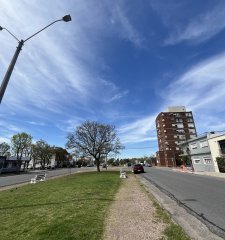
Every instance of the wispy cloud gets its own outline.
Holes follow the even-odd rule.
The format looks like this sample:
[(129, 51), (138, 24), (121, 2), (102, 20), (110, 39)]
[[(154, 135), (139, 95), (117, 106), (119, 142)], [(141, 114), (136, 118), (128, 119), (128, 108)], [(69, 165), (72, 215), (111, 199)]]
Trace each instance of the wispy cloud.
[[(214, 123), (214, 124), (209, 120), (208, 116), (217, 115), (224, 111), (223, 104), (223, 100), (225, 97), (225, 53), (215, 56), (194, 66), (189, 70), (178, 78), (166, 88), (161, 92), (161, 96), (164, 97), (165, 101), (168, 105), (184, 105), (194, 112), (198, 113), (196, 117), (198, 117), (197, 122), (202, 122), (204, 117), (205, 119), (203, 124), (199, 125), (199, 130), (208, 129), (217, 126), (218, 129), (210, 129), (213, 130), (224, 130), (219, 128), (223, 126), (223, 120), (218, 117)], [(208, 122), (207, 126), (202, 126)]]
[[(40, 111), (47, 111), (58, 114), (65, 112), (64, 106), (73, 103), (75, 109), (85, 108), (91, 107), (93, 100), (98, 101), (99, 90), (103, 87), (99, 81), (99, 70), (101, 66), (105, 66), (104, 60), (102, 59), (98, 36), (103, 34), (110, 35), (114, 34), (127, 39), (135, 44), (138, 43), (138, 35), (123, 11), (118, 4), (111, 8), (111, 4), (106, 5), (102, 4), (97, 7), (90, 2), (79, 2), (74, 11), (73, 21), (68, 23), (61, 22), (36, 36), (28, 42), (26, 42), (20, 55), (3, 100), (3, 107), (26, 111), (33, 115), (40, 115)], [(48, 19), (43, 19), (43, 10), (38, 3), (27, 4), (27, 1), (22, 1), (19, 7), (21, 11), (21, 16), (18, 22), (16, 18), (17, 7), (16, 9), (13, 4), (4, 4), (6, 18), (10, 18), (14, 16), (9, 27), (11, 29), (21, 29), (14, 34), (18, 36), (26, 36), (25, 38), (51, 21), (57, 19), (61, 11), (57, 10), (48, 15)], [(120, 89), (113, 83), (115, 87), (103, 89), (106, 97), (105, 102), (116, 101), (127, 94), (127, 90)], [(119, 25), (110, 31), (105, 26), (109, 17), (106, 12), (110, 13)], [(66, 9), (70, 5), (57, 3), (61, 5), (61, 9)], [(35, 7), (36, 11), (35, 17), (30, 14)], [(32, 27), (27, 23), (27, 18), (31, 19)], [(46, 7), (51, 8), (51, 2), (48, 2)], [(7, 34), (3, 38), (11, 38)], [(23, 7), (27, 11), (23, 14)], [(24, 26), (22, 31), (20, 25)], [(88, 15), (84, 13), (88, 10)], [(122, 32), (125, 36), (120, 36)], [(89, 9), (93, 9), (90, 13)], [(11, 49), (15, 50), (15, 46)]]
[(28, 121), (26, 122), (32, 125), (43, 126), (47, 125), (43, 122), (38, 122), (32, 121)]
[(173, 104), (177, 104), (178, 102), (182, 102), (187, 105), (193, 110), (201, 108), (205, 106), (210, 107), (212, 105), (218, 109), (222, 109), (222, 105), (218, 104), (220, 100), (225, 94), (225, 53), (215, 56), (192, 67), (192, 68), (182, 75), (175, 81), (169, 85), (169, 87), (164, 90), (163, 93), (168, 93), (165, 95), (163, 94), (168, 101)]
[(220, 32), (224, 30), (225, 25), (224, 21), (225, 15), (225, 5), (223, 1), (216, 1), (215, 4), (211, 5), (207, 1), (206, 5), (198, 9), (193, 9), (192, 3), (188, 1), (175, 1), (165, 2), (154, 0), (150, 0), (150, 4), (153, 10), (158, 14), (161, 19), (163, 24), (167, 27), (169, 35), (164, 41), (164, 45), (174, 45), (181, 42), (186, 41), (192, 43), (200, 43), (205, 41), (211, 38)]
[[(119, 135), (124, 143), (141, 142), (156, 140), (155, 121), (157, 115), (160, 111), (165, 111), (168, 106), (186, 106), (188, 111), (193, 111), (198, 133), (201, 133), (207, 131), (220, 130), (224, 130), (225, 128), (224, 120), (219, 117), (220, 112), (224, 112), (223, 99), (225, 99), (225, 53), (213, 57), (194, 66), (177, 78), (167, 87), (160, 92), (161, 96), (164, 100), (157, 114), (145, 117), (139, 119), (124, 125), (119, 128)], [(214, 117), (211, 116), (215, 113)]]
[(126, 13), (121, 9), (126, 9), (123, 5), (122, 3), (121, 7), (119, 4), (114, 4), (113, 7), (110, 0), (110, 8), (111, 6), (112, 8), (112, 14), (111, 21), (110, 19), (112, 25), (115, 26), (121, 37), (129, 41), (139, 48), (142, 48), (144, 45), (144, 39), (138, 31), (132, 24), (130, 20), (126, 15)]
[(172, 32), (168, 39), (166, 39), (165, 44), (167, 45), (171, 45), (176, 44), (183, 41), (191, 41), (197, 43), (205, 41), (209, 39), (221, 31), (225, 28), (225, 24), (224, 20), (225, 16), (225, 6), (223, 3), (222, 6), (220, 5), (215, 6), (214, 9), (211, 9), (210, 12), (207, 12), (195, 17), (186, 25), (188, 26), (179, 26), (176, 30)]
[(154, 140), (156, 140), (155, 121), (156, 115), (151, 116), (145, 117), (144, 118), (137, 120), (127, 124), (123, 125), (118, 129), (118, 133), (121, 139), (122, 143), (133, 143), (144, 142)]

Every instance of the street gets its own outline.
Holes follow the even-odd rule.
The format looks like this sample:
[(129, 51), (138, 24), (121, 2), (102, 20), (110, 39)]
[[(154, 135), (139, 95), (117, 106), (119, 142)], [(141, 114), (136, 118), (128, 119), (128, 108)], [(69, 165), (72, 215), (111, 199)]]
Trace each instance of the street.
[(178, 172), (171, 169), (161, 168), (151, 168), (145, 167), (146, 173), (140, 175), (152, 183), (164, 193), (174, 199), (178, 204), (182, 206), (190, 213), (199, 219), (210, 228), (211, 231), (215, 233), (224, 238), (225, 238), (225, 178), (219, 178), (199, 175), (195, 174)]
[[(32, 178), (40, 171), (36, 170), (37, 171), (33, 171), (23, 174), (25, 173), (15, 174), (17, 175), (13, 174), (1, 174), (0, 177), (0, 188), (3, 187), (15, 184), (18, 184), (26, 182), (30, 182), (31, 178)], [(53, 177), (68, 174), (77, 172), (88, 171), (92, 171), (97, 169), (93, 167), (86, 167), (84, 168), (65, 168), (46, 171), (47, 175), (47, 180), (49, 177)]]

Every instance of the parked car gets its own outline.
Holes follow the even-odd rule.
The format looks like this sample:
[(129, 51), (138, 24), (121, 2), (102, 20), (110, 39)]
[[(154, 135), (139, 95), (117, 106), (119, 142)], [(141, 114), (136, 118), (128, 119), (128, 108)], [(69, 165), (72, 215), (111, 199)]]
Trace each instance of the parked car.
[(133, 167), (133, 171), (132, 169), (133, 173), (144, 173), (144, 169), (143, 165), (139, 164), (134, 164)]

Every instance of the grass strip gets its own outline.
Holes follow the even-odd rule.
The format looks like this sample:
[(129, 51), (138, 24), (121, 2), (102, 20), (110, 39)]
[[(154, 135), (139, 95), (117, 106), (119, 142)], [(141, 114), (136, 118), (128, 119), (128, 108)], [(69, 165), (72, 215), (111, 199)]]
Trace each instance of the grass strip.
[(13, 240), (17, 239), (30, 240), (40, 240), (44, 239), (53, 240), (57, 239), (64, 240), (70, 240), (74, 239), (85, 240), (90, 239), (97, 240), (102, 239), (104, 220), (108, 207), (112, 202), (121, 182), (118, 172), (107, 172), (96, 173), (84, 173), (67, 176), (56, 179), (16, 188), (0, 192), (0, 210), (1, 222), (0, 226), (1, 240)]
[(151, 192), (149, 192), (143, 184), (140, 184), (144, 192), (145, 191), (147, 193), (150, 199), (153, 203), (153, 207), (154, 206), (156, 210), (155, 221), (162, 221), (167, 224), (167, 226), (163, 233), (164, 235), (161, 240), (165, 240), (163, 239), (170, 240), (190, 240), (190, 239), (181, 227), (175, 223), (174, 222), (168, 212), (160, 206)]

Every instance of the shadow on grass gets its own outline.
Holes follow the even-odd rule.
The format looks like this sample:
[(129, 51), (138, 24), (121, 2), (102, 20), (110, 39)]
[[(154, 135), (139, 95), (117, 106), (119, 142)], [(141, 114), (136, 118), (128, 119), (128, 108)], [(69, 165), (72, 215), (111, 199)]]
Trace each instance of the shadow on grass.
[(0, 211), (3, 210), (9, 210), (14, 209), (25, 208), (36, 207), (43, 206), (58, 205), (71, 203), (75, 202), (86, 201), (101, 200), (99, 201), (111, 202), (115, 201), (114, 199), (106, 198), (102, 198), (94, 197), (96, 198), (91, 197), (93, 198), (80, 198), (73, 200), (69, 201), (53, 202), (45, 203), (33, 204), (29, 204), (25, 205), (27, 204), (17, 206), (7, 207), (0, 207)]

